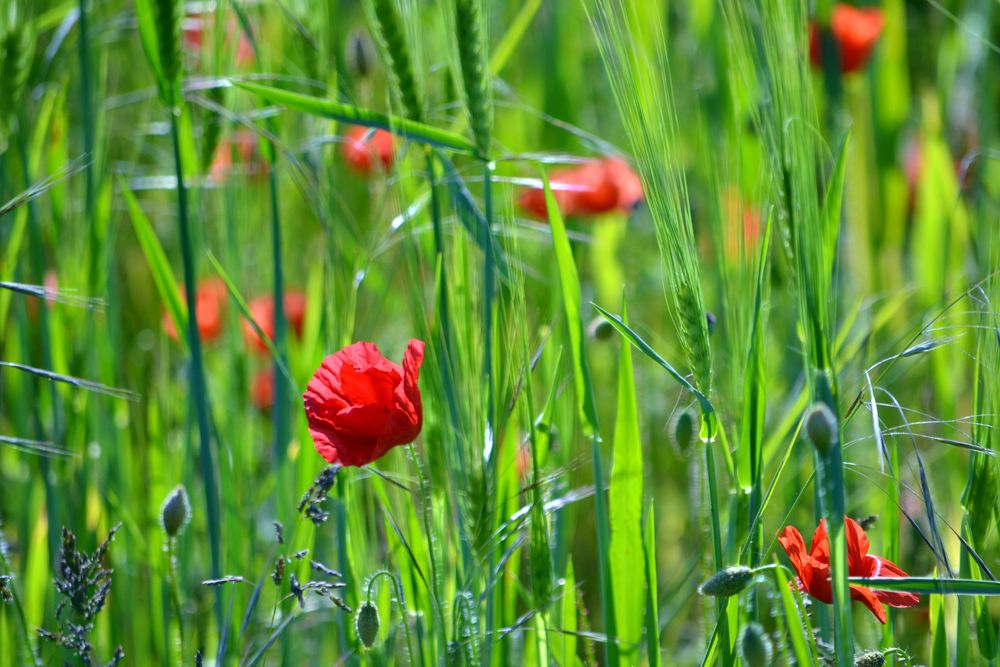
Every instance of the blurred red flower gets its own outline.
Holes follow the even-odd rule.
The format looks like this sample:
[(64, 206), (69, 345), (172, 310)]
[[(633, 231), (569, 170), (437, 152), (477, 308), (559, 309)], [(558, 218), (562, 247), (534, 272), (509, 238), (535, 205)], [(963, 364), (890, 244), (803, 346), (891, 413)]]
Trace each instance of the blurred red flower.
[[(794, 526), (786, 526), (778, 535), (778, 540), (786, 552), (798, 575), (796, 582), (798, 589), (825, 603), (832, 603), (829, 544), (824, 520), (821, 520), (813, 535), (810, 552), (806, 551), (803, 537)], [(864, 531), (856, 521), (845, 516), (845, 527), (849, 576), (857, 577), (904, 577), (909, 576), (892, 562), (868, 553), (869, 541)], [(909, 607), (918, 604), (919, 596), (915, 594), (873, 590), (853, 583), (850, 587), (851, 598), (864, 604), (882, 624), (886, 624), (886, 613), (882, 603), (895, 607)]]
[[(227, 302), (227, 290), (224, 282), (218, 278), (211, 278), (199, 283), (195, 295), (196, 304), (194, 310), (200, 337), (202, 341), (210, 341), (218, 338), (222, 330), (223, 318)], [(165, 331), (170, 338), (175, 341), (179, 340), (178, 333), (175, 325), (168, 313), (164, 313), (162, 323)], [(185, 287), (182, 283), (180, 287), (182, 300), (186, 302)]]
[(216, 148), (209, 170), (212, 183), (220, 185), (227, 181), (233, 170), (233, 150), (235, 145), (236, 154), (239, 161), (249, 176), (267, 175), (270, 166), (261, 156), (259, 146), (259, 140), (256, 134), (246, 130), (236, 132), (233, 139), (223, 138)]
[(724, 223), (726, 234), (726, 251), (728, 259), (735, 259), (747, 254), (752, 256), (757, 251), (761, 233), (761, 226), (760, 213), (754, 204), (744, 199), (735, 186), (727, 186), (722, 192)]
[[(834, 6), (831, 18), (830, 29), (837, 44), (841, 70), (845, 74), (857, 71), (864, 67), (867, 63), (884, 25), (884, 16), (881, 10), (874, 8), (860, 9), (847, 4), (839, 3)], [(819, 29), (815, 23), (810, 23), (810, 59), (814, 66), (822, 67), (822, 60)]]
[[(297, 336), (301, 336), (305, 317), (306, 303), (305, 293), (295, 290), (284, 291), (283, 301), (284, 305), (284, 313), (290, 329)], [(274, 335), (274, 299), (272, 295), (264, 295), (253, 298), (248, 304), (248, 308), (253, 319), (260, 327), (264, 334), (273, 341)], [(256, 353), (263, 354), (268, 353), (268, 347), (248, 320), (244, 318), (242, 322), (242, 327), (244, 338), (249, 348)]]
[(354, 171), (364, 174), (369, 174), (375, 167), (376, 163), (380, 163), (382, 168), (386, 171), (390, 169), (394, 161), (394, 141), (393, 136), (389, 131), (359, 126), (351, 126), (344, 138), (342, 149), (344, 157), (349, 167)]
[[(214, 13), (194, 13), (185, 17), (183, 28), (183, 40), (185, 48), (200, 58), (204, 40), (205, 32), (213, 32)], [(239, 32), (239, 40), (236, 53), (236, 65), (241, 68), (253, 64), (254, 58), (253, 46), (245, 33), (235, 19), (230, 19), (226, 26), (225, 44), (229, 45), (234, 35)]]
[(346, 466), (362, 466), (378, 459), (395, 446), (412, 442), (420, 433), (422, 426), (422, 403), (418, 383), (419, 370), (424, 356), (424, 342), (414, 339), (409, 341), (401, 367), (382, 356), (375, 344), (367, 342), (354, 343), (327, 357), (311, 379), (303, 396), (309, 428), (316, 449), (326, 461)]
[[(602, 214), (615, 210), (630, 213), (643, 198), (642, 186), (638, 177), (625, 161), (617, 158), (605, 158), (586, 162), (576, 166), (553, 171), (549, 178), (557, 205), (564, 216), (580, 215), (585, 216)], [(533, 188), (522, 193), (518, 200), (518, 206), (527, 212), (541, 218), (548, 218), (544, 190), (540, 188)]]
[(251, 399), (254, 406), (262, 412), (266, 412), (270, 410), (273, 404), (274, 396), (274, 384), (273, 369), (269, 368), (258, 371), (254, 377), (251, 387)]

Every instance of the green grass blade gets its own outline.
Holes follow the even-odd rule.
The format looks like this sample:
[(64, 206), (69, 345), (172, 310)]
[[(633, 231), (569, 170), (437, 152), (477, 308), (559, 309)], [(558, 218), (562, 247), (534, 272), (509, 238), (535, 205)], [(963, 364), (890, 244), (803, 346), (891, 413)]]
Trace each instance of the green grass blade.
[(374, 111), (325, 99), (252, 83), (234, 82), (236, 86), (275, 104), (280, 104), (292, 109), (312, 115), (357, 125), (387, 130), (416, 142), (448, 149), (465, 154), (476, 154), (476, 149), (474, 144), (460, 135), (401, 117)]
[(584, 346), (583, 324), (580, 310), (581, 300), (579, 280), (564, 222), (547, 177), (543, 171), (542, 176), (557, 268), (561, 288), (563, 305), (570, 343), (578, 408), (585, 435), (591, 440), (595, 491), (595, 517), (603, 620), (606, 642), (604, 646), (606, 663), (610, 665), (618, 664), (618, 652), (615, 620), (612, 575), (608, 559), (610, 539), (601, 458), (600, 439), (597, 414)]
[[(149, 267), (156, 288), (177, 331), (182, 332), (186, 330), (188, 313), (186, 305), (180, 295), (178, 285), (165, 252), (153, 227), (134, 194), (130, 189), (124, 179), (119, 179), (119, 186), (126, 202), (135, 235)], [(177, 336), (180, 342), (187, 352), (187, 341), (184, 336)]]
[(902, 578), (880, 577), (873, 578), (849, 577), (850, 583), (864, 586), (877, 590), (881, 590), (930, 594), (969, 596), (1000, 596), (1000, 581), (995, 581), (971, 579), (958, 579), (927, 577), (906, 577)]
[[(618, 368), (618, 394), (617, 417), (615, 425), (613, 458), (608, 500), (611, 536), (610, 551), (610, 567), (615, 576), (613, 581), (616, 624), (621, 650), (621, 660), (627, 664), (634, 664), (638, 661), (640, 641), (642, 637), (644, 572), (635, 566), (643, 551), (642, 528), (643, 484), (643, 464), (638, 412), (630, 341), (622, 337)], [(626, 308), (623, 302), (622, 321), (627, 322)]]
[(660, 632), (658, 613), (658, 588), (656, 559), (655, 504), (651, 501), (649, 506), (643, 546), (646, 574), (646, 609), (645, 628), (647, 648), (647, 661), (650, 667), (660, 667), (661, 661), (659, 636)]
[(600, 306), (594, 303), (590, 304), (596, 309), (611, 323), (614, 328), (634, 346), (663, 368), (679, 383), (697, 399), (704, 414), (714, 412), (714, 408), (706, 396), (700, 391), (669, 363), (663, 358), (619, 317), (612, 314)]

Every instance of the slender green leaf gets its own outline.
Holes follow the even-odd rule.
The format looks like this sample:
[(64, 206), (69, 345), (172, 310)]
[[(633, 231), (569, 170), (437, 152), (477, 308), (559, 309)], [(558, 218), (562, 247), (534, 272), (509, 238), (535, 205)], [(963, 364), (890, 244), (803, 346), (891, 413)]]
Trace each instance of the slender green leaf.
[(416, 142), (448, 149), (466, 154), (476, 154), (476, 149), (473, 143), (460, 135), (421, 123), (400, 117), (333, 101), (271, 87), (242, 82), (234, 82), (234, 85), (275, 104), (280, 104), (292, 109), (316, 116), (353, 124), (387, 130)]

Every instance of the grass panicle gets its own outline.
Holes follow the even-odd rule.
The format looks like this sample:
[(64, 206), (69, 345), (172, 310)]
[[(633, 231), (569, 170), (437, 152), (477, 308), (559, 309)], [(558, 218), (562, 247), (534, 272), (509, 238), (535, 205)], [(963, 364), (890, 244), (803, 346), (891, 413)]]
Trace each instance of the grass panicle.
[(474, 138), (480, 155), (486, 158), (490, 153), (493, 118), (492, 96), (487, 61), (486, 29), (482, 4), (482, 0), (454, 0), (456, 37), (461, 75), (467, 109)]
[(388, 66), (394, 94), (398, 97), (406, 117), (420, 123), (424, 116), (424, 96), (414, 69), (411, 49), (397, 0), (369, 0), (367, 5), (383, 56)]

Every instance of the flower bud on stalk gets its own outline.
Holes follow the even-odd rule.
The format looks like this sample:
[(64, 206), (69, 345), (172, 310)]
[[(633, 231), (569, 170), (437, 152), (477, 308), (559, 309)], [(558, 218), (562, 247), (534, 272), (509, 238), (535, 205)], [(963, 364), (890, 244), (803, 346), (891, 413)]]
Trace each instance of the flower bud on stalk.
[(372, 602), (366, 601), (359, 608), (355, 618), (355, 626), (357, 637), (360, 642), (365, 649), (369, 649), (373, 647), (380, 627), (380, 620), (377, 608)]
[(747, 667), (770, 667), (773, 656), (773, 644), (761, 625), (751, 622), (743, 628), (738, 641), (738, 648), (743, 664)]

